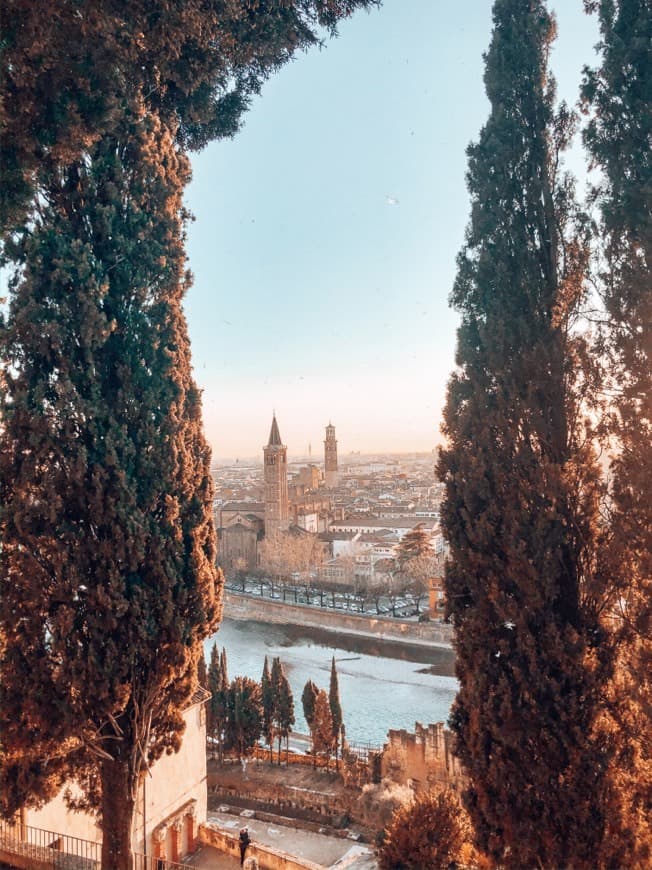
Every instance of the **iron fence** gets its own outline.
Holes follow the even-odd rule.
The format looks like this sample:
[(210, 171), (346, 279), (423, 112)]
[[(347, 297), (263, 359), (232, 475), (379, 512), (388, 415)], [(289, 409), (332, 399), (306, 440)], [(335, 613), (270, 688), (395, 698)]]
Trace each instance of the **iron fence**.
[[(56, 870), (101, 870), (101, 844), (68, 835), (37, 828), (17, 823), (10, 823), (0, 820), (0, 861), (5, 860), (11, 867), (13, 858), (17, 867), (52, 868)], [(133, 859), (134, 870), (194, 870), (192, 865), (174, 862), (134, 852)]]
[(25, 859), (29, 860), (34, 867), (61, 868), (61, 870), (100, 870), (101, 845), (96, 843), (68, 835), (36, 828), (18, 823), (12, 824), (0, 820), (0, 849), (5, 861), (10, 861), (13, 856), (20, 867), (25, 866)]

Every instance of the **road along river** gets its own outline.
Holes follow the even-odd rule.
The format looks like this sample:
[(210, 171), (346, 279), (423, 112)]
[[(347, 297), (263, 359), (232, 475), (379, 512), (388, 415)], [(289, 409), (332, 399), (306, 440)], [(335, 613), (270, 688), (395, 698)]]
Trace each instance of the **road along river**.
[(426, 724), (446, 720), (457, 689), (453, 652), (448, 649), (411, 646), (382, 640), (324, 632), (314, 628), (225, 619), (216, 635), (205, 643), (205, 655), (208, 663), (213, 642), (227, 650), (229, 680), (240, 674), (260, 681), (264, 659), (280, 656), (294, 696), (296, 722), (294, 730), (307, 733), (300, 700), (304, 685), (310, 679), (328, 692), (331, 660), (335, 656), (343, 714), (347, 738), (351, 743), (381, 746), (390, 728), (413, 730), (416, 721)]

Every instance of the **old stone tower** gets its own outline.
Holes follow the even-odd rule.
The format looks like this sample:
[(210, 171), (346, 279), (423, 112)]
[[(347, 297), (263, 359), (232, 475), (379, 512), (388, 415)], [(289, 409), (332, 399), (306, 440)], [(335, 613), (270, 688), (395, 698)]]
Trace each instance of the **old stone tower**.
[(325, 483), (327, 487), (332, 488), (336, 486), (338, 481), (337, 441), (335, 435), (335, 428), (330, 422), (326, 428), (326, 437), (324, 442), (325, 460)]
[(274, 414), (272, 422), (268, 443), (263, 449), (264, 453), (264, 512), (265, 534), (268, 538), (281, 531), (287, 530), (289, 526), (288, 488), (287, 479), (287, 447), (282, 443), (277, 422)]

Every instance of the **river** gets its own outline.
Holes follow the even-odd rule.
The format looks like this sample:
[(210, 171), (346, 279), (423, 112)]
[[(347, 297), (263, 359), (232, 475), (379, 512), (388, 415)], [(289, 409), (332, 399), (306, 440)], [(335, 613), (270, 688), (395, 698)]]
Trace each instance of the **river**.
[(331, 660), (335, 656), (343, 714), (347, 738), (351, 743), (381, 746), (390, 728), (413, 731), (416, 720), (424, 724), (446, 720), (457, 689), (452, 650), (408, 646), (371, 639), (334, 634), (310, 628), (225, 619), (218, 633), (204, 644), (207, 663), (213, 642), (226, 648), (229, 680), (240, 674), (260, 681), (264, 659), (279, 656), (291, 686), (295, 702), (296, 730), (305, 733), (309, 732), (302, 713), (301, 696), (305, 683), (310, 679), (328, 692)]

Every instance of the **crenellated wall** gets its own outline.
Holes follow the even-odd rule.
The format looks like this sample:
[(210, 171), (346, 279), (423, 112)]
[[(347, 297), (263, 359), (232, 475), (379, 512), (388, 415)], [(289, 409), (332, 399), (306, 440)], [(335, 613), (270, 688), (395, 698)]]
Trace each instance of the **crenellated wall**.
[(414, 733), (403, 730), (390, 730), (388, 734), (388, 742), (384, 745), (381, 760), (381, 776), (403, 785), (411, 784), (417, 792), (437, 784), (448, 785), (460, 791), (466, 781), (465, 775), (459, 761), (453, 752), (453, 734), (441, 723), (431, 724), (425, 727), (416, 722)]

